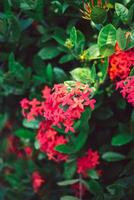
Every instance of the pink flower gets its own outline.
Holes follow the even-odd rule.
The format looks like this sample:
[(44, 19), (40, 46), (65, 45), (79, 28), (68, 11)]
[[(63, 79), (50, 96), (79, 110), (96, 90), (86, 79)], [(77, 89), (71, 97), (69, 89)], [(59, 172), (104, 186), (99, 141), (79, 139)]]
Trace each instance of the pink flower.
[(128, 103), (129, 103), (133, 104), (131, 105), (134, 106), (134, 76), (130, 76), (128, 77), (124, 80), (120, 81), (116, 83), (116, 89), (120, 89), (120, 92), (125, 99), (127, 99)]
[(87, 172), (88, 170), (96, 168), (99, 164), (100, 163), (99, 160), (99, 153), (97, 151), (93, 151), (90, 149), (89, 149), (86, 154), (86, 155), (80, 158), (78, 158), (77, 163), (77, 173), (84, 175), (82, 176), (87, 176)]
[(34, 171), (32, 175), (32, 185), (35, 192), (39, 192), (38, 191), (42, 185), (43, 185), (45, 181), (42, 177), (38, 171)]

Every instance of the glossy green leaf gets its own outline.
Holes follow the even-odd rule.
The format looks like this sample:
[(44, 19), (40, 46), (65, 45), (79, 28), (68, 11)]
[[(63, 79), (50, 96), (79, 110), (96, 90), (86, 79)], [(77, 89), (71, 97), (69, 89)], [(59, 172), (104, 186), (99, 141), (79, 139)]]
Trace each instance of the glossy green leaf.
[(111, 152), (107, 152), (102, 155), (102, 159), (108, 162), (113, 162), (120, 161), (125, 159), (125, 156), (122, 154), (115, 152), (109, 151)]
[(35, 134), (36, 136), (35, 132), (32, 131), (27, 129), (21, 128), (17, 130), (13, 133), (18, 137), (23, 138), (31, 139), (35, 138)]
[(65, 162), (64, 165), (64, 178), (67, 179), (71, 179), (74, 175), (76, 171), (77, 167), (76, 165), (76, 161), (71, 161), (69, 162)]
[(115, 8), (117, 15), (121, 20), (123, 23), (126, 23), (128, 19), (128, 10), (124, 5), (119, 3), (115, 3)]
[(115, 27), (111, 24), (107, 24), (109, 25), (104, 26), (101, 30), (98, 37), (98, 43), (101, 53), (104, 57), (106, 57), (110, 55), (114, 52), (114, 48), (116, 41), (116, 31)]
[(118, 134), (120, 135), (115, 135), (112, 139), (112, 145), (115, 146), (121, 146), (127, 144), (133, 140), (134, 138), (134, 136), (129, 134)]

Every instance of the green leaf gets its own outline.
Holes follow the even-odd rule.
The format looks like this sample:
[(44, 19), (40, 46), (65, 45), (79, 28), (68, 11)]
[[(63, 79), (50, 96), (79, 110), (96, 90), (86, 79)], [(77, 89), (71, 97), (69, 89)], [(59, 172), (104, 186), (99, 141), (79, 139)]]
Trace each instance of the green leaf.
[(95, 180), (90, 180), (88, 183), (89, 190), (92, 194), (97, 195), (103, 192), (103, 189), (102, 186), (99, 184), (100, 183)]
[(25, 118), (23, 121), (23, 125), (24, 127), (34, 129), (38, 129), (39, 127), (39, 120), (35, 120), (27, 121)]
[(59, 63), (62, 64), (73, 60), (74, 58), (74, 56), (69, 54), (70, 55), (64, 55), (64, 56), (60, 58)]
[(59, 199), (61, 200), (80, 200), (78, 198), (73, 196), (67, 196), (69, 195), (65, 196), (64, 196)]
[(51, 84), (53, 81), (53, 69), (51, 64), (48, 64), (46, 68), (46, 73), (47, 79)]
[(75, 173), (76, 171), (77, 166), (76, 165), (76, 161), (72, 161), (70, 162), (65, 162), (64, 165), (64, 175), (65, 179), (71, 179)]
[(126, 39), (125, 32), (120, 28), (119, 27), (116, 33), (117, 41), (121, 49), (125, 49), (127, 41)]
[(67, 80), (68, 78), (64, 70), (60, 68), (56, 67), (54, 67), (53, 71), (54, 75), (54, 79), (57, 83), (61, 83)]
[(71, 179), (73, 180), (69, 180), (58, 182), (57, 185), (62, 186), (72, 185), (73, 184), (79, 182), (79, 179)]
[(29, 130), (27, 129), (21, 128), (17, 130), (14, 132), (15, 135), (21, 138), (26, 138), (31, 139), (35, 138), (35, 134), (36, 136), (35, 132)]
[(91, 11), (91, 19), (94, 23), (98, 24), (102, 24), (106, 19), (107, 18), (107, 14), (106, 10), (100, 7), (96, 6), (95, 5)]
[(18, 41), (21, 35), (21, 27), (19, 21), (17, 17), (14, 16), (16, 15), (9, 15), (8, 19), (7, 17), (8, 26), (9, 30), (8, 28), (9, 32), (8, 33), (8, 38), (9, 42), (14, 43)]
[(90, 178), (95, 179), (99, 179), (99, 176), (96, 170), (92, 169), (88, 171), (88, 174)]
[(119, 153), (115, 152), (107, 152), (102, 155), (102, 159), (103, 159), (108, 162), (113, 162), (120, 161), (125, 159), (125, 156)]
[(91, 60), (96, 59), (98, 59), (100, 55), (100, 51), (98, 45), (99, 44), (95, 44), (91, 45), (86, 51), (87, 57), (87, 59)]
[(82, 68), (78, 67), (80, 68), (76, 68), (69, 73), (72, 75), (72, 76), (74, 80), (84, 83), (91, 83), (92, 81), (91, 72), (89, 68)]
[(73, 27), (70, 32), (70, 39), (73, 43), (75, 46), (77, 43), (77, 31), (75, 27)]
[(54, 46), (48, 46), (50, 47), (45, 47), (40, 50), (38, 54), (39, 57), (44, 60), (52, 59), (56, 57), (60, 54), (60, 51)]
[(61, 153), (70, 154), (74, 153), (74, 149), (73, 145), (72, 145), (68, 143), (67, 145), (61, 144), (63, 145), (57, 145), (55, 148), (55, 150)]
[(117, 16), (118, 16), (123, 23), (126, 23), (128, 19), (128, 10), (124, 5), (119, 3), (115, 3), (115, 8)]
[(132, 22), (134, 15), (134, 5), (133, 3), (128, 12), (128, 17), (127, 24), (130, 24)]
[(112, 145), (115, 146), (121, 146), (127, 144), (133, 140), (134, 138), (134, 136), (133, 135), (125, 134), (121, 134), (114, 136), (112, 139)]
[(98, 45), (100, 49), (102, 55), (105, 57), (110, 55), (113, 54), (116, 41), (116, 31), (115, 27), (111, 24), (109, 24), (107, 25), (101, 29), (101, 30), (98, 37)]

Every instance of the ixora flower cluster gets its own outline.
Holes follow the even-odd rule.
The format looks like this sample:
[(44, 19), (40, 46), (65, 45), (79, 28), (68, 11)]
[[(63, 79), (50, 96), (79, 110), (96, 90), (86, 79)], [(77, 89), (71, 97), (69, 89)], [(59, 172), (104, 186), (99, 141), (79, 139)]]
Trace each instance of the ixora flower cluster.
[(116, 83), (116, 89), (120, 89), (120, 92), (125, 99), (127, 99), (128, 103), (131, 103), (133, 107), (134, 105), (134, 76), (130, 76), (130, 73), (134, 65), (134, 48), (130, 49), (126, 51), (121, 50), (118, 45), (117, 43), (116, 46), (116, 53), (111, 56), (109, 62), (109, 73), (110, 79)]
[[(55, 84), (53, 88), (51, 89), (46, 86), (42, 92), (42, 96), (43, 100), (39, 102), (36, 98), (31, 101), (27, 99), (23, 99), (21, 102), (23, 116), (28, 120), (32, 120), (38, 117), (42, 119), (40, 123), (37, 135), (37, 139), (39, 142), (41, 151), (47, 154), (48, 158), (57, 162), (63, 161), (67, 160), (68, 156), (55, 150), (55, 146), (68, 143), (69, 139), (69, 132), (75, 134), (74, 123), (80, 118), (82, 113), (85, 111), (86, 107), (91, 107), (89, 108), (94, 109), (95, 99), (92, 99), (93, 92), (89, 85), (80, 83), (80, 82), (69, 81), (62, 84)], [(54, 129), (55, 126), (62, 130), (64, 134), (61, 134)]]

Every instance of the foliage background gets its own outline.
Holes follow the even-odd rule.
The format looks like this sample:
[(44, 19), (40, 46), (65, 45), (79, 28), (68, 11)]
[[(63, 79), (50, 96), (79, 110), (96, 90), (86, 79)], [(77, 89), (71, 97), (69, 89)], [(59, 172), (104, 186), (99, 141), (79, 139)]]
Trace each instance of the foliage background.
[[(133, 30), (134, 24), (132, 19), (130, 24), (126, 22), (124, 18), (120, 18), (115, 11), (115, 2), (121, 3), (129, 9), (134, 7), (132, 1), (109, 1), (113, 6), (108, 12), (108, 18), (101, 24), (97, 24), (92, 21), (84, 20), (80, 11), (83, 7), (83, 1), (77, 0), (54, 1), (40, 0), (1, 0), (0, 7), (0, 144), (0, 200), (6, 199), (11, 200), (32, 199), (57, 200), (66, 195), (73, 194), (69, 186), (61, 187), (56, 184), (57, 182), (72, 178), (71, 171), (71, 167), (63, 173), (64, 169), (64, 164), (59, 166), (51, 161), (48, 161), (45, 155), (39, 151), (35, 136), (36, 130), (36, 124), (26, 124), (21, 115), (20, 100), (25, 97), (34, 98), (32, 97), (40, 98), (40, 91), (46, 85), (52, 87), (54, 83), (62, 83), (63, 81), (72, 79), (69, 72), (76, 68), (85, 66), (91, 68), (92, 64), (99, 65), (101, 58), (99, 60), (96, 54), (97, 50), (93, 48), (89, 50), (88, 59), (83, 59), (82, 55), (84, 50), (89, 48), (94, 44), (96, 44), (99, 33), (102, 27), (108, 24), (112, 24), (116, 29), (120, 28), (121, 31), (130, 32), (132, 36), (129, 43), (127, 40), (127, 45), (124, 44), (125, 38), (118, 37), (119, 42), (124, 45), (124, 49), (130, 48), (134, 46), (134, 32)], [(130, 200), (134, 198), (134, 170), (133, 141), (124, 145), (112, 145), (112, 137), (119, 133), (134, 134), (134, 112), (131, 105), (126, 103), (120, 94), (115, 91), (114, 85), (107, 76), (104, 84), (101, 85), (100, 89), (95, 97), (98, 103), (96, 108), (93, 112), (90, 122), (91, 134), (84, 147), (90, 144), (93, 148), (98, 149), (102, 157), (101, 162), (101, 166), (103, 174), (99, 181), (95, 179), (90, 189), (90, 193), (84, 198), (100, 200), (102, 199), (109, 200), (115, 199)], [(33, 191), (31, 179), (31, 175), (37, 169), (45, 178), (45, 183), (38, 194)], [(17, 154), (12, 153), (8, 151), (8, 140), (12, 134), (18, 137), (17, 148), (24, 156), (20, 158)], [(23, 148), (28, 146), (32, 147), (33, 151), (32, 157), (27, 157)], [(121, 154), (112, 156), (105, 159), (104, 153), (113, 151)], [(68, 46), (67, 39), (71, 39), (75, 43), (73, 49)], [(106, 56), (103, 51), (102, 56), (106, 58), (111, 55), (111, 51)], [(76, 41), (75, 35), (77, 31), (78, 36)]]

